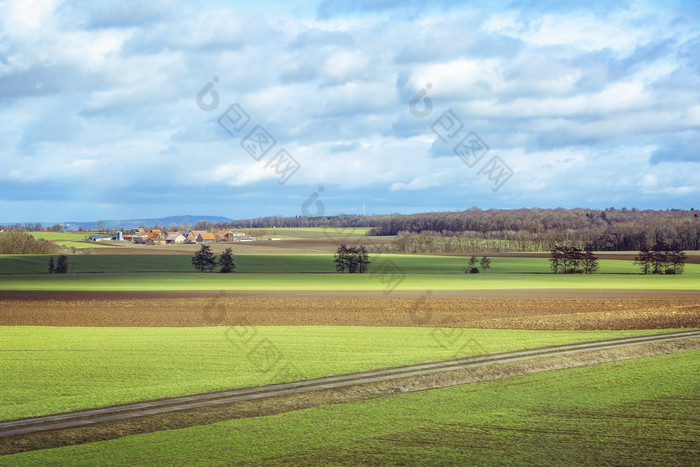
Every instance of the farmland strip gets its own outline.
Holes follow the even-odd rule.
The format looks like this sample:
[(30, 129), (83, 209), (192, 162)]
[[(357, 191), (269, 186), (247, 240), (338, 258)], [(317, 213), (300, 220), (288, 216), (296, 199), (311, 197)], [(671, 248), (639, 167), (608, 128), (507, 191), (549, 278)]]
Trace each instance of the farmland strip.
[(342, 375), (242, 389), (180, 397), (96, 409), (17, 420), (0, 423), (0, 438), (44, 431), (71, 428), (126, 419), (232, 403), (321, 390), (386, 381), (397, 379), (533, 359), (643, 344), (656, 343), (700, 337), (700, 330), (687, 331), (616, 339), (593, 342), (563, 345), (451, 360), (440, 362), (435, 362)]

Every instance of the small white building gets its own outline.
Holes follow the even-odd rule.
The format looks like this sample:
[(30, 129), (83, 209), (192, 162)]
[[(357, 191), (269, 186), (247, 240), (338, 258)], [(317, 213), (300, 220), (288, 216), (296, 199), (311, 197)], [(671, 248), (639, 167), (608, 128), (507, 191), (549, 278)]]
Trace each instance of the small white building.
[(165, 239), (166, 244), (181, 244), (185, 242), (187, 238), (183, 235), (179, 233), (172, 233), (174, 234), (169, 234)]

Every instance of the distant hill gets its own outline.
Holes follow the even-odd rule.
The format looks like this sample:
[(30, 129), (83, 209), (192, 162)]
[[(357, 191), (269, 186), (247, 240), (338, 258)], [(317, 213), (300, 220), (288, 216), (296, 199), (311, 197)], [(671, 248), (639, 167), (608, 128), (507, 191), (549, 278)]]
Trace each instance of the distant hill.
[[(142, 226), (151, 227), (158, 223), (164, 227), (167, 227), (172, 224), (180, 225), (186, 223), (193, 226), (199, 221), (205, 221), (213, 223), (228, 222), (233, 221), (227, 217), (204, 215), (182, 215), (180, 216), (172, 216), (160, 218), (131, 219), (125, 220), (103, 220), (104, 227), (108, 229), (128, 229)], [(70, 230), (76, 230), (81, 227), (84, 229), (97, 229), (97, 221), (90, 222), (64, 222), (60, 223), (66, 228)], [(52, 223), (45, 223), (44, 226), (53, 225)]]

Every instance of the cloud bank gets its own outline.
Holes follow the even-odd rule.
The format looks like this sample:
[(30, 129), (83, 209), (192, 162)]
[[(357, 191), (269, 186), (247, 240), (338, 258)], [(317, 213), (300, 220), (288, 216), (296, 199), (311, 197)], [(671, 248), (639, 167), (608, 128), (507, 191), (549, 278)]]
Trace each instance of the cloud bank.
[[(161, 216), (197, 212), (239, 218), (266, 215), (299, 215), (301, 203), (321, 186), (327, 214), (360, 213), (364, 200), (368, 213), (456, 210), (471, 207), (584, 207), (691, 208), (700, 196), (700, 10), (691, 2), (593, 2), (582, 8), (578, 2), (449, 2), (323, 1), (313, 4), (268, 3), (266, 7), (216, 2), (121, 2), (116, 6), (87, 6), (81, 2), (8, 0), (0, 2), (0, 222)], [(220, 119), (236, 103), (249, 121), (240, 131), (222, 126)], [(276, 143), (263, 157), (250, 151), (256, 124)], [(507, 169), (509, 176), (496, 190), (498, 172)]]

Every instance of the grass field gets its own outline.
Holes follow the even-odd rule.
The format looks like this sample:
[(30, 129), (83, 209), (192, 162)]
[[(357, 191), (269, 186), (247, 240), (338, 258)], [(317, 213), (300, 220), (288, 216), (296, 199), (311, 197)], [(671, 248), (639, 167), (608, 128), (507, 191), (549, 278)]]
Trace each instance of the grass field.
[[(351, 372), (361, 370), (448, 358), (464, 348), (460, 355), (496, 352), (515, 349), (646, 333), (651, 331), (577, 331), (472, 330), (458, 331), (461, 335), (449, 347), (434, 328), (340, 327), (300, 326), (296, 327), (262, 326), (256, 327), (140, 328), (30, 327), (0, 327), (0, 401), (0, 419), (16, 418), (133, 401)], [(279, 371), (291, 363), (298, 373), (298, 377), (286, 375)], [(247, 345), (237, 335), (245, 331), (256, 333)], [(265, 348), (276, 356), (271, 361)]]
[(73, 247), (77, 249), (109, 248), (109, 246), (94, 242), (86, 241), (90, 234), (84, 232), (80, 233), (68, 232), (28, 232), (29, 234), (38, 239), (44, 239), (52, 242), (63, 248), (69, 248)]
[[(113, 255), (105, 254), (101, 255), (69, 255), (69, 272), (83, 273), (104, 272), (108, 273), (123, 272), (193, 272), (190, 255)], [(333, 255), (316, 254), (300, 255), (281, 254), (275, 255), (262, 254), (258, 255), (234, 254), (237, 273), (335, 273)], [(463, 270), (468, 263), (465, 257), (417, 255), (401, 255), (385, 254), (371, 256), (368, 273), (395, 274), (453, 274), (464, 275)], [(552, 276), (547, 258), (520, 258), (498, 257), (492, 258), (491, 267), (484, 275), (489, 276), (495, 274), (547, 274)], [(44, 255), (0, 255), (0, 274), (25, 273), (34, 273), (38, 274), (47, 272), (49, 258)], [(599, 260), (599, 274), (623, 274), (640, 275), (639, 269), (632, 261), (616, 260)], [(686, 274), (700, 274), (700, 264), (686, 264), (685, 269)]]
[(7, 275), (0, 277), (0, 290), (101, 290), (105, 291), (186, 290), (371, 290), (385, 291), (388, 295), (392, 290), (473, 290), (498, 289), (559, 289), (700, 290), (700, 279), (697, 274), (687, 274), (675, 276), (613, 275), (497, 274), (466, 275), (462, 274), (364, 274), (360, 275), (336, 274), (247, 274), (155, 273), (116, 273), (112, 274), (83, 274), (51, 275), (45, 274)]
[(35, 238), (40, 239), (44, 239), (50, 241), (67, 241), (86, 240), (90, 234), (88, 233), (58, 232), (27, 232)]
[(263, 417), (233, 420), (203, 426), (131, 436), (120, 439), (5, 456), (0, 462), (15, 465), (78, 465), (98, 463), (104, 465), (183, 465), (263, 464), (332, 465), (573, 465), (696, 465), (700, 454), (700, 387), (698, 383), (697, 366), (700, 350), (676, 354), (603, 364), (430, 391), (390, 396), (361, 402), (327, 406)]

